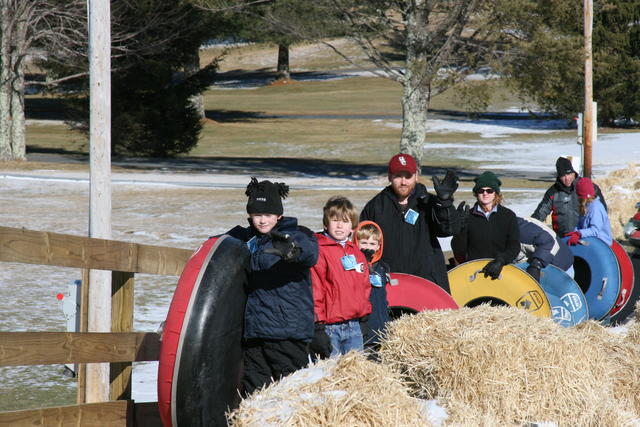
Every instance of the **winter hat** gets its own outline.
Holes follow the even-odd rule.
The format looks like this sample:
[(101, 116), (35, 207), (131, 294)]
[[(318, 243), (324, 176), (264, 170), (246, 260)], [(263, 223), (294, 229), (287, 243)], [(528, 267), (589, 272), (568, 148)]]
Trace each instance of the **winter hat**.
[(500, 187), (502, 183), (494, 173), (490, 171), (485, 171), (479, 176), (474, 179), (475, 185), (473, 188), (473, 192), (475, 193), (482, 188), (489, 187), (493, 189), (496, 193), (500, 194)]
[(570, 160), (564, 157), (559, 157), (556, 162), (556, 166), (557, 176), (560, 177), (566, 175), (570, 173), (576, 173)]
[(578, 181), (576, 185), (576, 192), (579, 198), (586, 199), (591, 197), (595, 197), (595, 190), (594, 185), (590, 178), (586, 177), (581, 177)]
[(391, 175), (397, 174), (401, 172), (407, 172), (412, 175), (417, 172), (417, 164), (415, 160), (411, 155), (405, 153), (397, 154), (390, 159), (388, 167), (388, 174)]
[(288, 195), (289, 187), (283, 183), (273, 183), (267, 180), (258, 182), (256, 178), (252, 177), (250, 182), (247, 187), (245, 193), (249, 197), (246, 209), (249, 214), (266, 214), (283, 215), (283, 210), (282, 199)]

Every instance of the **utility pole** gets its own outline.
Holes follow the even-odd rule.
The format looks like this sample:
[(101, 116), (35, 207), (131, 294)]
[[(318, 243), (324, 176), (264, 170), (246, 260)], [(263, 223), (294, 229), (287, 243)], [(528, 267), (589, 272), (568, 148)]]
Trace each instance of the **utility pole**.
[(585, 78), (584, 91), (584, 105), (583, 128), (583, 176), (591, 178), (592, 172), (592, 153), (593, 131), (593, 98), (592, 45), (593, 9), (593, 0), (584, 0), (584, 35), (585, 65), (584, 74)]
[[(110, 22), (110, 0), (88, 0), (90, 86), (90, 200), (89, 237), (111, 239), (111, 67), (110, 63), (111, 45)], [(88, 319), (88, 332), (111, 332), (111, 271), (91, 270), (89, 274)], [(87, 364), (86, 375), (86, 403), (109, 401), (110, 374), (108, 363)]]

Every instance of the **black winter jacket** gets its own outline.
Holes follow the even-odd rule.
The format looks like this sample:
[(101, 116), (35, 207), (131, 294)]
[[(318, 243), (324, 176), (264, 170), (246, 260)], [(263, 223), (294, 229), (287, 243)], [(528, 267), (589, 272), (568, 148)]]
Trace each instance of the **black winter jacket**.
[(312, 232), (304, 227), (298, 227), (296, 218), (283, 217), (272, 230), (291, 235), (296, 244), (302, 249), (299, 256), (291, 262), (286, 262), (276, 255), (263, 252), (273, 246), (270, 236), (261, 234), (252, 226), (246, 227), (237, 226), (226, 233), (247, 243), (255, 237), (255, 249), (252, 253), (247, 291), (248, 295), (244, 318), (244, 339), (258, 338), (263, 339), (293, 339), (310, 341), (314, 334), (314, 309), (310, 273), (310, 268), (316, 263), (318, 256), (317, 240)]
[(466, 223), (466, 227), (459, 233), (454, 236), (451, 243), (454, 254), (458, 260), (470, 261), (481, 258), (502, 258), (505, 263), (513, 263), (520, 251), (520, 239), (518, 226), (515, 213), (502, 205), (498, 205), (496, 212), (491, 213), (488, 219), (482, 212), (478, 212), (476, 203), (470, 211)]
[(454, 206), (445, 207), (439, 206), (437, 196), (427, 193), (425, 185), (417, 184), (415, 189), (408, 201), (408, 207), (419, 213), (418, 219), (413, 225), (405, 222), (403, 212), (391, 187), (389, 185), (367, 203), (361, 213), (360, 220), (370, 220), (376, 222), (382, 229), (385, 245), (382, 260), (388, 264), (392, 272), (398, 272), (416, 275), (436, 283), (446, 291), (450, 292), (444, 257), (437, 237), (448, 237), (458, 232), (460, 225), (457, 212)]
[[(559, 237), (563, 237), (567, 233), (574, 231), (578, 223), (579, 213), (579, 206), (578, 197), (575, 189), (580, 177), (577, 177), (570, 187), (566, 187), (558, 178), (554, 184), (548, 188), (540, 202), (531, 217), (544, 223), (550, 213), (552, 216), (552, 227)], [(594, 184), (596, 193), (606, 210), (607, 207), (599, 187)]]
[(372, 334), (370, 337), (364, 337), (365, 341), (369, 341), (375, 343), (379, 343), (379, 333), (384, 331), (386, 324), (389, 320), (388, 305), (386, 288), (388, 281), (389, 268), (383, 261), (379, 261), (371, 266), (370, 273), (377, 274), (380, 278), (382, 286), (378, 287), (372, 285), (372, 287), (369, 299), (372, 307), (372, 311), (367, 321)]

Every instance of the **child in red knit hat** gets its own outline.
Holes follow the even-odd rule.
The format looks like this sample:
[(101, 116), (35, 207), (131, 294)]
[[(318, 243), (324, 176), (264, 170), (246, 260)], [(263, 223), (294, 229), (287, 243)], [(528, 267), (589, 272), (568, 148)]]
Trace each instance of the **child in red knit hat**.
[(576, 245), (583, 237), (596, 237), (602, 240), (610, 246), (612, 243), (612, 234), (609, 220), (607, 212), (596, 193), (593, 182), (588, 177), (583, 177), (578, 182), (576, 186), (576, 191), (579, 201), (579, 217), (578, 224), (575, 230), (564, 235), (569, 237), (567, 243), (570, 245)]

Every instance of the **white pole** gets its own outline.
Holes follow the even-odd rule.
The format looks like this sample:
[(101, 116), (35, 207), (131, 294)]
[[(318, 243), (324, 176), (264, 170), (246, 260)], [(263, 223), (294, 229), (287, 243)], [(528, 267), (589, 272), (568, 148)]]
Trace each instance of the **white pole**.
[[(110, 11), (110, 0), (88, 0), (90, 87), (90, 198), (89, 237), (111, 239), (111, 173), (110, 169), (111, 143), (111, 120)], [(89, 332), (111, 332), (111, 275), (110, 271), (91, 270), (89, 274), (89, 289), (88, 328)], [(86, 374), (86, 403), (109, 401), (109, 374), (109, 364), (88, 364)]]

